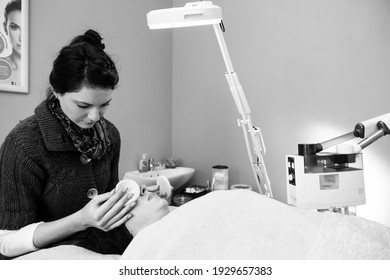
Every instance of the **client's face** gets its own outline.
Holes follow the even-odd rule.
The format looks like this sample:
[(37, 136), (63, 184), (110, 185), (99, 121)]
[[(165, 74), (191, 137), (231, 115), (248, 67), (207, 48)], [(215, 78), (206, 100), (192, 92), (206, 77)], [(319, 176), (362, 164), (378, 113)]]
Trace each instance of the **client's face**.
[(160, 197), (154, 192), (150, 192), (146, 190), (143, 192), (141, 194), (137, 200), (136, 206), (130, 211), (133, 217), (126, 222), (125, 225), (129, 232), (134, 236), (141, 230), (147, 226), (157, 221), (158, 221), (169, 213), (169, 208), (168, 204), (166, 200)]

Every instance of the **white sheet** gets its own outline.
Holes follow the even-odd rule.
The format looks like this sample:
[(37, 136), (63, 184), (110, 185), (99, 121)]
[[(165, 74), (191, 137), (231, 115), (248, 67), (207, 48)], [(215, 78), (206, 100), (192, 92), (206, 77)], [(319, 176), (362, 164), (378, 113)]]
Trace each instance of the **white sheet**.
[(146, 228), (137, 235), (124, 253), (121, 259), (182, 259), (186, 260), (201, 259), (350, 259), (390, 259), (390, 229), (380, 224), (368, 221), (361, 218), (333, 213), (321, 213), (303, 210), (295, 208), (246, 190), (213, 192), (184, 205), (159, 221)]

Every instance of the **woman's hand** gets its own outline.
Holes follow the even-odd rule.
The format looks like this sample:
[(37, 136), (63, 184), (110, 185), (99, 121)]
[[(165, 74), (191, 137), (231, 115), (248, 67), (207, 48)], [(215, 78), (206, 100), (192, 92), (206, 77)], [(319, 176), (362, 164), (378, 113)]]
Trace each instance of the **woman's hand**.
[(113, 191), (99, 195), (97, 195), (91, 199), (91, 201), (80, 211), (84, 228), (93, 227), (100, 229), (104, 231), (109, 231), (121, 225), (131, 218), (133, 214), (129, 213), (136, 203), (135, 201), (129, 204), (129, 200), (132, 198), (133, 194), (129, 194), (126, 189), (116, 192), (115, 189)]
[(114, 191), (95, 196), (80, 210), (73, 214), (52, 222), (46, 222), (38, 225), (34, 233), (33, 244), (38, 248), (43, 248), (51, 245), (73, 234), (91, 227), (95, 227), (104, 231), (108, 231), (121, 225), (133, 216), (129, 213), (135, 205), (135, 201), (131, 202), (131, 195), (125, 190), (116, 192)]

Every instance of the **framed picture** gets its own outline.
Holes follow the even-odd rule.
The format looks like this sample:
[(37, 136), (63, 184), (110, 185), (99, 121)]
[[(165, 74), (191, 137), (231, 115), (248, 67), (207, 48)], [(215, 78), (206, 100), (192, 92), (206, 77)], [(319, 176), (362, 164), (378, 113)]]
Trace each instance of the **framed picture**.
[(0, 92), (11, 92), (28, 93), (29, 73), (29, 43), (29, 13), (28, 0), (0, 0)]

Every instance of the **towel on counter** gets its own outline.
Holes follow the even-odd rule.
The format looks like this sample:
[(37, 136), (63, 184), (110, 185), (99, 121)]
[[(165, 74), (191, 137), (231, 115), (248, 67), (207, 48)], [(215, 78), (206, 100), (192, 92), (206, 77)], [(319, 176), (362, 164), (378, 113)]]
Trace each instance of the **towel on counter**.
[(215, 191), (181, 206), (159, 221), (142, 230), (132, 241), (120, 259), (180, 259), (184, 260), (205, 259), (309, 259), (390, 259), (390, 229), (378, 223), (352, 216), (346, 216), (336, 213), (321, 213), (296, 208), (247, 190), (232, 190), (228, 191)]

